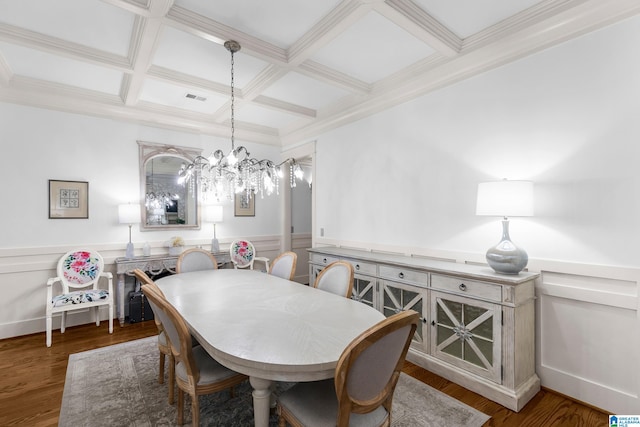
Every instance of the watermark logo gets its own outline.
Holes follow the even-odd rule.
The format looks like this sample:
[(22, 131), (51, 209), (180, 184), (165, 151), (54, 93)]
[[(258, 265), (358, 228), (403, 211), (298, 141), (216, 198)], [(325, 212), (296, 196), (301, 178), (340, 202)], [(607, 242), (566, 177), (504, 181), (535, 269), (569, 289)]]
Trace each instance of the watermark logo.
[(640, 415), (609, 415), (609, 422), (608, 427), (640, 427)]

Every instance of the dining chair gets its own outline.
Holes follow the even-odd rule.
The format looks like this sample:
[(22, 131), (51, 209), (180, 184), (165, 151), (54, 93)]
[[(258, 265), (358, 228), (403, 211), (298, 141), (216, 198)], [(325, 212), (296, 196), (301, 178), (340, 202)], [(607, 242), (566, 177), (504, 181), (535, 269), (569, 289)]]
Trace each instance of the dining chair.
[[(158, 330), (158, 336), (157, 340), (159, 353), (159, 374), (158, 383), (164, 384), (165, 359), (167, 359), (169, 369), (168, 376), (168, 398), (169, 404), (174, 404), (175, 373), (175, 363), (168, 339), (158, 315), (155, 311), (153, 306), (151, 306), (154, 313), (154, 321)], [(165, 296), (160, 289), (150, 277), (145, 272), (140, 269), (136, 269), (132, 272), (138, 280), (144, 285), (152, 286), (163, 298)]]
[(230, 246), (230, 257), (235, 269), (239, 269), (248, 268), (254, 270), (254, 261), (259, 261), (265, 264), (266, 271), (269, 271), (269, 258), (263, 257), (257, 257), (254, 246), (250, 241), (244, 240), (235, 240)]
[(288, 280), (293, 280), (295, 274), (297, 261), (297, 253), (290, 251), (282, 253), (275, 258), (271, 264), (268, 273)]
[(178, 387), (178, 406), (177, 421), (178, 425), (182, 425), (184, 420), (184, 395), (185, 391), (191, 397), (192, 419), (192, 426), (199, 426), (199, 409), (198, 396), (215, 393), (230, 388), (233, 394), (233, 387), (245, 381), (248, 377), (233, 371), (223, 366), (210, 356), (202, 346), (192, 346), (192, 339), (187, 325), (184, 319), (172, 305), (155, 289), (147, 284), (143, 284), (142, 289), (154, 311), (159, 317), (167, 336), (176, 365), (175, 370), (175, 380)]
[(218, 269), (218, 264), (216, 258), (211, 252), (198, 248), (193, 248), (185, 251), (180, 254), (177, 260), (176, 267), (176, 273), (181, 273), (193, 271), (207, 270)]
[(354, 270), (352, 264), (346, 261), (334, 261), (321, 271), (316, 278), (313, 285), (315, 288), (319, 289), (350, 298), (353, 290), (354, 274)]
[[(102, 257), (98, 252), (86, 250), (72, 250), (63, 255), (57, 263), (57, 276), (47, 280), (46, 319), (46, 345), (50, 348), (52, 341), (52, 318), (54, 314), (61, 313), (61, 333), (65, 333), (67, 311), (94, 308), (94, 313), (96, 325), (100, 326), (99, 306), (108, 306), (109, 333), (113, 333), (114, 299), (112, 273), (104, 271), (104, 262)], [(100, 278), (105, 278), (107, 282), (107, 289), (99, 288)], [(59, 282), (61, 287), (61, 293), (54, 294), (54, 285)]]
[(279, 427), (285, 427), (287, 423), (295, 427), (335, 426), (339, 427), (356, 426), (370, 427), (381, 426), (390, 426), (393, 395), (397, 384), (406, 355), (419, 321), (419, 314), (411, 309), (393, 315), (368, 329), (353, 340), (342, 353), (335, 370), (335, 378), (313, 382), (302, 382), (295, 385), (280, 395), (277, 401), (277, 408), (279, 416)]

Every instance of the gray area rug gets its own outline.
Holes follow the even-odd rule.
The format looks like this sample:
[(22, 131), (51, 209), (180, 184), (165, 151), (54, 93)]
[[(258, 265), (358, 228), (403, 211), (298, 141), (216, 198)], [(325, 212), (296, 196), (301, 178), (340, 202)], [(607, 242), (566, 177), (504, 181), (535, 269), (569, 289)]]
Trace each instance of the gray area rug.
[[(177, 405), (168, 405), (166, 382), (162, 385), (158, 383), (158, 362), (157, 337), (152, 337), (70, 355), (68, 365), (58, 426), (88, 427), (113, 426), (176, 426)], [(403, 373), (395, 391), (391, 425), (395, 427), (468, 426), (482, 426), (490, 417), (442, 393)], [(236, 395), (232, 399), (227, 391), (200, 397), (201, 425), (227, 427), (239, 426), (248, 427), (253, 425), (251, 386), (246, 382), (236, 388)], [(190, 402), (185, 403), (185, 425), (191, 425)], [(277, 426), (277, 415), (271, 415), (270, 426)], [(276, 393), (281, 392), (288, 384), (277, 384)]]

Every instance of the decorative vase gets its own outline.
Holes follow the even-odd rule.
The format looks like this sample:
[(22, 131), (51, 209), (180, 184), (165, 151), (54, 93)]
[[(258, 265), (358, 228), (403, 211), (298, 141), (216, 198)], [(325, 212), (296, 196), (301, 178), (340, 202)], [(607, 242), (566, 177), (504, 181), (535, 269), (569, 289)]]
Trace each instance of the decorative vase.
[(169, 255), (173, 256), (177, 256), (181, 254), (183, 251), (183, 246), (170, 246), (169, 249)]

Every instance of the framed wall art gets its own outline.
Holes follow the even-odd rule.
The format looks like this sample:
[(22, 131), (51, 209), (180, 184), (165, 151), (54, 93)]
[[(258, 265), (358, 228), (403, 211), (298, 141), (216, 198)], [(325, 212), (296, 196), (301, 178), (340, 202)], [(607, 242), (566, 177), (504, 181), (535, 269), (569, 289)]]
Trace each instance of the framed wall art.
[(88, 219), (88, 182), (78, 181), (49, 180), (49, 219)]
[(235, 203), (234, 216), (238, 217), (247, 216), (255, 217), (255, 194), (250, 197), (249, 198), (245, 191), (244, 193), (238, 194), (235, 195)]

